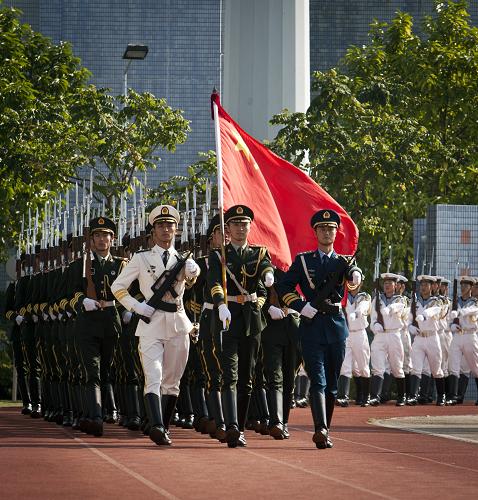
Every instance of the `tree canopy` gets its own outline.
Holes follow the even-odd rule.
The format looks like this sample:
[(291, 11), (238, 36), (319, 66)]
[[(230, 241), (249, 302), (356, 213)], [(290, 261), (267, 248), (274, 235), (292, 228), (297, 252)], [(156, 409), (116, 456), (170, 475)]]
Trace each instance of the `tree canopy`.
[(283, 125), (272, 145), (273, 149), (298, 165), (308, 157), (310, 175), (347, 209), (360, 228), (361, 261), (369, 272), (373, 267), (375, 245), (378, 240), (393, 247), (395, 269), (411, 271), (413, 218), (425, 217), (427, 205), (439, 203), (476, 204), (478, 179), (478, 144), (476, 140), (478, 129), (478, 29), (470, 25), (466, 2), (435, 2), (435, 13), (424, 18), (418, 29), (409, 14), (398, 12), (390, 23), (374, 22), (371, 26), (368, 45), (349, 47), (339, 67), (313, 74), (313, 99), (306, 113), (290, 113), (286, 110), (272, 119), (273, 124)]

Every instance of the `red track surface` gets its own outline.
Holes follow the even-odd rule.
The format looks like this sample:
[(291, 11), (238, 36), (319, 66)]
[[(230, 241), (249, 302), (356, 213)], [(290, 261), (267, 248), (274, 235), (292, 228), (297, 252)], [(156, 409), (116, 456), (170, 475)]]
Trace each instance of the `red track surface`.
[(106, 425), (103, 438), (95, 438), (45, 422), (20, 415), (17, 408), (0, 408), (0, 499), (89, 499), (104, 498), (125, 499), (174, 498), (185, 499), (273, 499), (346, 498), (360, 499), (381, 498), (398, 499), (475, 498), (478, 491), (478, 445), (470, 443), (368, 425), (368, 419), (398, 416), (478, 414), (478, 407), (469, 405), (443, 408), (432, 406), (399, 408), (388, 404), (378, 408), (336, 408), (332, 432), (335, 448), (327, 450), (317, 450), (311, 441), (312, 429), (309, 409), (292, 410), (291, 439), (287, 441), (275, 441), (269, 437), (247, 432), (248, 448), (231, 449), (193, 431), (172, 428), (173, 447), (157, 447), (145, 437), (114, 425)]

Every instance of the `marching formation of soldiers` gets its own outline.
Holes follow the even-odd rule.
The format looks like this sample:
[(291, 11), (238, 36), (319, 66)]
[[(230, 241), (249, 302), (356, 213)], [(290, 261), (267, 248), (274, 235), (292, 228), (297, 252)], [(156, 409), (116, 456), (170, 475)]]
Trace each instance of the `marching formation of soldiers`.
[[(172, 444), (171, 425), (192, 428), (232, 448), (247, 445), (245, 429), (252, 429), (278, 440), (289, 439), (288, 423), (297, 371), (302, 366), (310, 381), (308, 400), (314, 425), (313, 441), (319, 450), (333, 447), (329, 432), (336, 403), (348, 406), (351, 377), (356, 381), (356, 404), (376, 406), (385, 400), (387, 374), (395, 378), (398, 405), (413, 405), (430, 396), (427, 378), (434, 377), (438, 404), (456, 404), (463, 393), (464, 377), (478, 375), (478, 279), (460, 277), (461, 295), (450, 302), (446, 280), (427, 275), (418, 276), (419, 292), (408, 299), (404, 293), (407, 279), (394, 273), (382, 273), (383, 291), (373, 298), (361, 291), (362, 274), (353, 257), (338, 255), (333, 247), (341, 217), (332, 210), (321, 210), (311, 218), (311, 229), (317, 237), (318, 249), (297, 255), (287, 273), (274, 268), (266, 247), (249, 245), (248, 236), (255, 213), (243, 204), (225, 210), (223, 234), (219, 215), (203, 218), (199, 235), (193, 234), (190, 242), (188, 224), (173, 205), (159, 205), (146, 217), (143, 205), (126, 233), (123, 215), (116, 221), (99, 214), (90, 220), (89, 208), (78, 226), (75, 215), (72, 235), (66, 235), (66, 220), (61, 242), (44, 228), (41, 244), (29, 239), (26, 255), (18, 255), (17, 279), (7, 290), (6, 318), (12, 322), (12, 343), (24, 413), (97, 436), (104, 433), (104, 423), (117, 423), (130, 430), (140, 430), (159, 446)], [(368, 328), (374, 333), (369, 345)], [(121, 200), (120, 211), (127, 212)]]

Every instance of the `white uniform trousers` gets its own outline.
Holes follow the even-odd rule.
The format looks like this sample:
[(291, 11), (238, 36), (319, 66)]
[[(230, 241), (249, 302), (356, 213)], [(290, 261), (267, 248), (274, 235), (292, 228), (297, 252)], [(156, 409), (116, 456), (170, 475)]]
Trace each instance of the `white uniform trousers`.
[(412, 352), (411, 356), (412, 362), (412, 367), (411, 374), (421, 377), (425, 362), (427, 359), (429, 364), (431, 375), (435, 378), (443, 378), (443, 371), (441, 367), (442, 357), (439, 335), (437, 333), (428, 337), (424, 337), (417, 335), (412, 345)]
[(350, 331), (350, 334), (346, 340), (346, 344), (345, 355), (340, 374), (349, 378), (353, 376), (370, 378), (370, 346), (368, 340), (367, 334), (365, 329), (362, 330)]
[(439, 334), (440, 344), (442, 352), (442, 361), (441, 365), (444, 377), (448, 377), (449, 373), (448, 367), (449, 365), (449, 350), (453, 335), (451, 331), (446, 331), (440, 330)]
[(449, 374), (459, 377), (462, 363), (462, 357), (463, 357), (471, 372), (476, 377), (478, 377), (478, 334), (476, 332), (472, 333), (454, 334), (450, 347), (449, 354)]
[(179, 393), (179, 384), (187, 363), (189, 351), (189, 335), (182, 335), (165, 340), (140, 335), (139, 339), (139, 351), (145, 377), (144, 394), (153, 393), (159, 396), (164, 395), (173, 395), (177, 396)]
[(387, 358), (390, 365), (392, 375), (397, 378), (403, 378), (404, 376), (403, 366), (404, 358), (404, 351), (400, 332), (400, 330), (386, 332), (376, 333), (371, 345), (371, 356), (372, 372), (373, 374), (383, 378), (386, 367)]
[(403, 370), (405, 374), (409, 374), (411, 371), (411, 347), (412, 343), (411, 340), (411, 336), (408, 329), (401, 329), (401, 338), (404, 350), (404, 355)]

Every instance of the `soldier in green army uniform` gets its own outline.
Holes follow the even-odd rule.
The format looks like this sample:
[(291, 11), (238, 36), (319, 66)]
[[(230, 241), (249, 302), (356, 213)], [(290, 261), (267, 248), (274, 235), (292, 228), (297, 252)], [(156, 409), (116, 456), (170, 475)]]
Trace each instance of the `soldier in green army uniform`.
[(229, 231), (231, 242), (226, 245), (225, 251), (226, 255), (227, 298), (222, 285), (221, 253), (215, 250), (211, 251), (209, 257), (209, 270), (207, 281), (215, 308), (212, 320), (212, 326), (214, 334), (213, 349), (218, 358), (223, 379), (222, 386), (222, 402), (226, 431), (226, 441), (229, 447), (246, 446), (244, 431), (252, 389), (252, 381), (260, 343), (260, 335), (266, 323), (262, 312), (267, 293), (261, 280), (264, 280), (266, 286), (272, 286), (274, 280), (273, 270), (266, 247), (248, 245), (247, 239), (254, 216), (253, 212), (249, 207), (242, 205), (235, 205), (225, 212), (224, 219)]
[(6, 297), (5, 316), (7, 320), (12, 322), (9, 338), (12, 344), (14, 362), (17, 374), (17, 381), (22, 401), (22, 408), (21, 413), (25, 415), (30, 415), (32, 410), (27, 381), (26, 361), (23, 352), (21, 340), (21, 333), (19, 323), (23, 321), (22, 316), (18, 315), (15, 309), (15, 294), (16, 282), (13, 281), (9, 283), (6, 292)]
[[(221, 400), (221, 387), (222, 379), (219, 361), (213, 350), (213, 338), (211, 328), (211, 319), (213, 307), (212, 298), (206, 283), (209, 258), (205, 255), (195, 259), (201, 271), (199, 276), (190, 291), (188, 305), (189, 311), (193, 318), (199, 318), (199, 338), (197, 346), (205, 380), (207, 410), (209, 417), (208, 431), (210, 436), (225, 443), (225, 428)], [(206, 240), (210, 249), (220, 248), (222, 238), (219, 223), (219, 216), (217, 213), (212, 219), (206, 231)], [(199, 407), (203, 404), (202, 393), (202, 387), (197, 387)], [(230, 236), (226, 235), (226, 243)]]
[[(29, 390), (32, 406), (32, 411), (30, 415), (33, 418), (41, 418), (41, 412), (40, 375), (40, 364), (39, 355), (37, 347), (37, 340), (35, 336), (35, 325), (32, 310), (32, 290), (33, 275), (27, 274), (26, 263), (23, 262), (25, 273), (19, 280), (15, 292), (15, 309), (17, 313), (16, 321), (20, 328), (22, 347), (26, 358), (28, 374), (28, 380)], [(30, 268), (29, 272), (33, 272)]]
[[(76, 329), (82, 362), (86, 371), (86, 380), (85, 397), (89, 416), (88, 433), (97, 436), (101, 436), (103, 432), (103, 420), (101, 391), (106, 390), (108, 394), (112, 394), (110, 372), (117, 340), (120, 334), (121, 328), (120, 318), (110, 286), (119, 274), (127, 261), (120, 257), (113, 257), (110, 252), (116, 229), (114, 222), (104, 216), (90, 220), (90, 235), (93, 257), (86, 255), (83, 262), (80, 258), (71, 264), (72, 269), (70, 285), (70, 293), (73, 297), (70, 303), (77, 314)], [(91, 276), (96, 297), (87, 297), (88, 279), (88, 269), (83, 273), (83, 265), (91, 267)]]
[[(274, 285), (268, 289), (268, 299), (264, 307), (266, 311), (267, 326), (262, 333), (262, 342), (264, 373), (266, 379), (267, 397), (269, 412), (269, 434), (275, 439), (289, 439), (288, 420), (293, 397), (295, 376), (300, 364), (299, 340), (298, 336), (299, 322), (299, 314), (295, 311), (286, 307), (281, 307)], [(279, 276), (284, 273), (276, 269), (274, 274)]]

